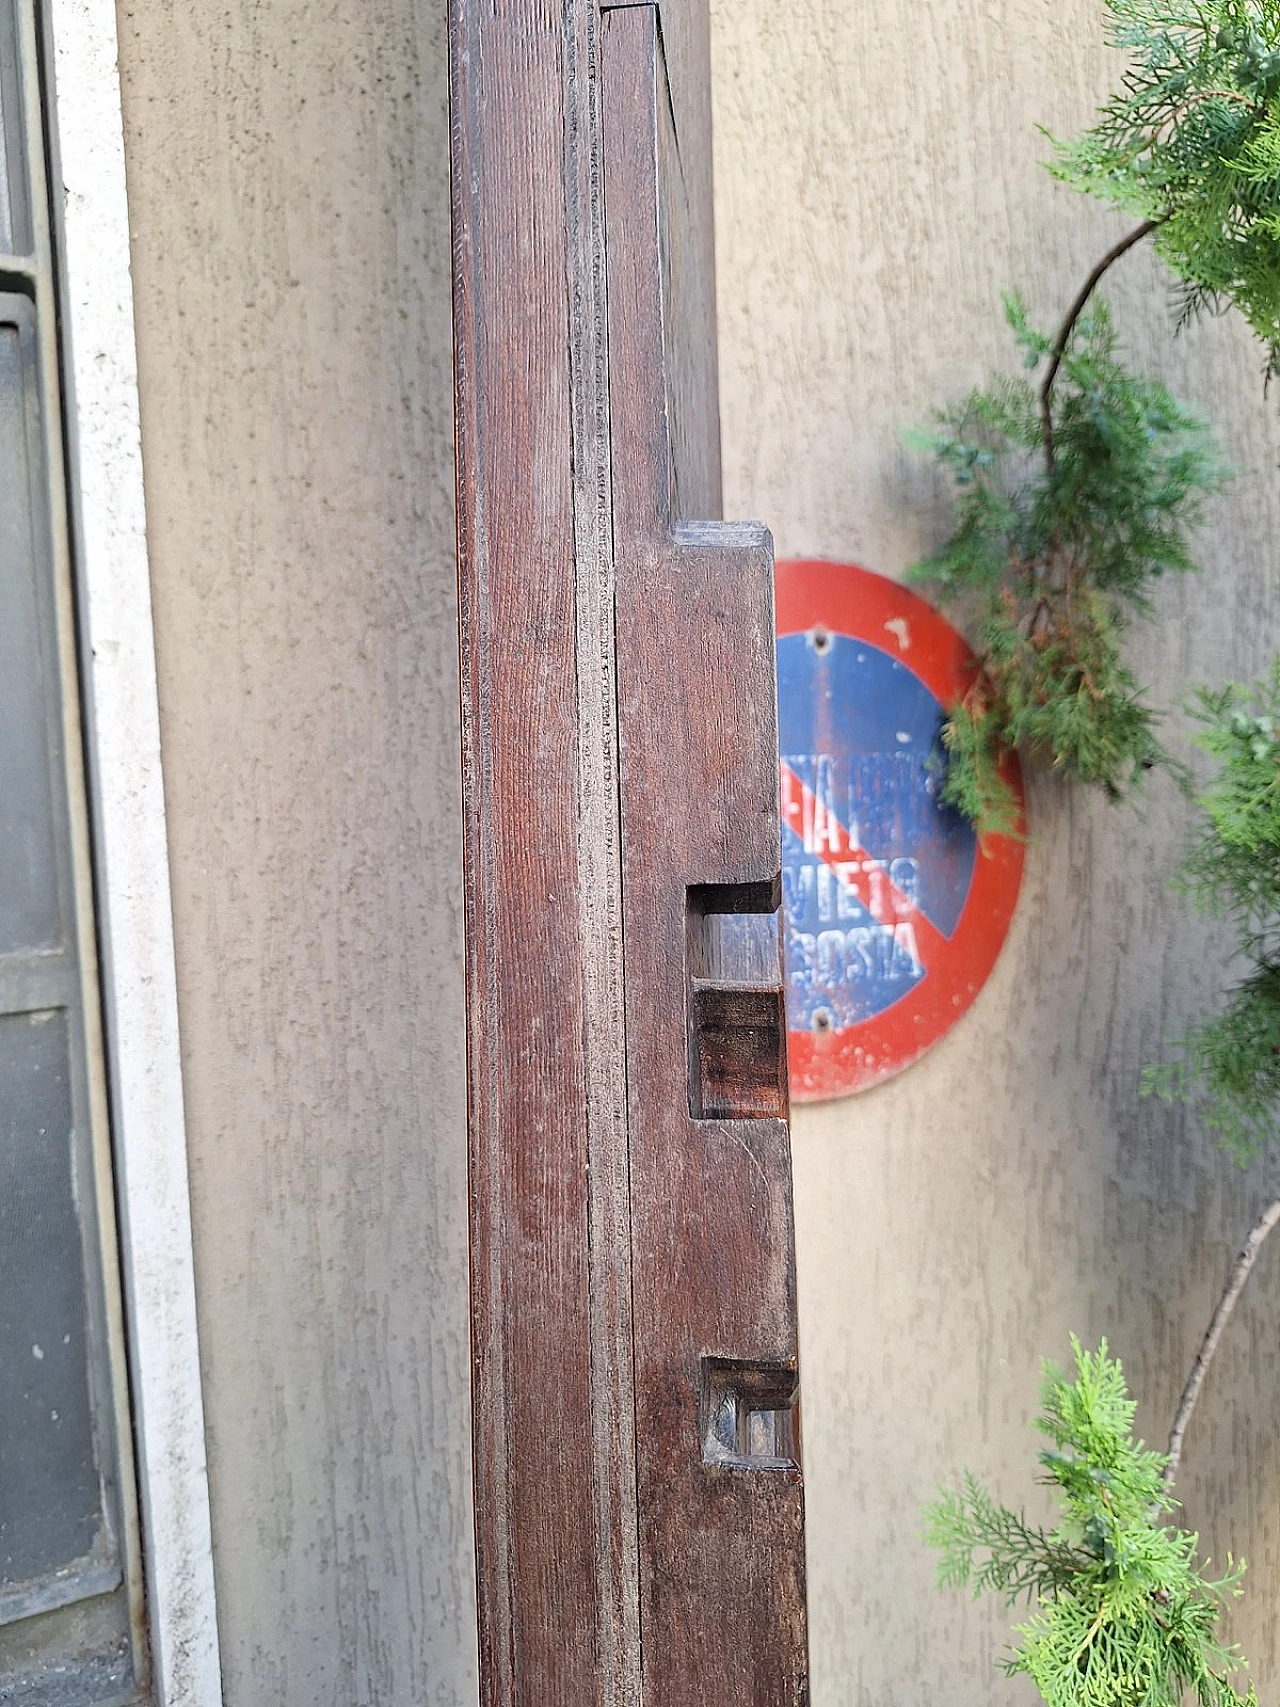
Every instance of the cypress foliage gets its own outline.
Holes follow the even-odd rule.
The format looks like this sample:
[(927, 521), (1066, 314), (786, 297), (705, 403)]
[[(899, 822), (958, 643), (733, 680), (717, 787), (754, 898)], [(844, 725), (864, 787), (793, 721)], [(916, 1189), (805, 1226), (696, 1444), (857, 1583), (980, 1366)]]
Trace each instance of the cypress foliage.
[[(1193, 533), (1226, 471), (1206, 426), (1159, 385), (1127, 370), (1095, 286), (1126, 250), (1149, 236), (1179, 285), (1178, 327), (1198, 311), (1237, 307), (1264, 346), (1267, 376), (1280, 371), (1280, 0), (1107, 0), (1113, 43), (1129, 55), (1121, 88), (1081, 139), (1055, 143), (1051, 171), (1063, 182), (1124, 209), (1142, 222), (1093, 268), (1052, 340), (1031, 328), (1016, 300), (1005, 307), (1026, 371), (983, 387), (913, 437), (949, 474), (957, 503), (952, 538), (916, 569), (971, 621), (980, 670), (943, 731), (951, 754), (944, 796), (982, 829), (1014, 829), (1013, 800), (1000, 772), (1003, 753), (1016, 746), (1120, 799), (1151, 765), (1170, 762), (1157, 734), (1157, 714), (1123, 655), (1124, 633), (1162, 575), (1194, 567)], [(1173, 1479), (1204, 1377), (1263, 1242), (1280, 1222), (1280, 1198), (1260, 1214), (1236, 1257), (1182, 1393), (1166, 1456), (1132, 1437), (1134, 1404), (1105, 1342), (1092, 1354), (1073, 1339), (1075, 1378), (1045, 1366), (1039, 1463), (1060, 1504), (1058, 1525), (1045, 1531), (994, 1500), (971, 1475), (926, 1512), (942, 1584), (1029, 1603), (1004, 1669), (1031, 1677), (1048, 1707), (1174, 1707), (1190, 1694), (1204, 1707), (1234, 1707), (1241, 1658), (1216, 1632), (1225, 1601), (1239, 1592), (1242, 1564), (1215, 1580), (1196, 1564), (1197, 1538), (1171, 1521)], [(1198, 694), (1199, 743), (1215, 766), (1197, 801), (1202, 818), (1179, 881), (1192, 901), (1231, 926), (1243, 971), (1223, 1010), (1178, 1042), (1171, 1059), (1144, 1074), (1143, 1094), (1202, 1101), (1208, 1124), (1243, 1164), (1275, 1139), (1280, 1108), (1280, 659), (1265, 680)]]
[[(1123, 655), (1123, 633), (1132, 616), (1149, 612), (1151, 584), (1167, 573), (1195, 568), (1190, 535), (1202, 517), (1204, 498), (1219, 486), (1225, 470), (1206, 425), (1158, 382), (1132, 375), (1119, 359), (1111, 316), (1100, 300), (1075, 323), (1061, 356), (1052, 401), (1053, 457), (1044, 457), (1040, 400), (1025, 377), (999, 379), (936, 416), (934, 428), (912, 434), (912, 443), (935, 454), (956, 491), (956, 527), (948, 542), (914, 569), (966, 615), (982, 666), (967, 696), (952, 712), (943, 735), (950, 755), (942, 796), (984, 830), (1010, 831), (1016, 824), (1015, 799), (999, 768), (1007, 747), (1021, 747), (1119, 800), (1152, 765), (1170, 762), (1156, 732), (1157, 715)], [(1008, 299), (1005, 312), (1028, 369), (1051, 359), (1052, 342), (1030, 326), (1020, 302)]]
[(1280, 663), (1277, 659), (1269, 676), (1252, 685), (1230, 684), (1217, 691), (1201, 690), (1195, 706), (1202, 728), (1197, 742), (1216, 762), (1215, 772), (1199, 797), (1200, 821), (1179, 885), (1203, 910), (1229, 924), (1246, 971), (1229, 995), (1225, 1009), (1174, 1044), (1174, 1059), (1145, 1071), (1142, 1090), (1166, 1100), (1202, 1100), (1206, 1122), (1243, 1165), (1275, 1139), (1280, 1101)]
[[(1032, 1608), (1003, 1664), (1007, 1675), (1028, 1674), (1049, 1707), (1177, 1707), (1189, 1691), (1203, 1707), (1240, 1707), (1230, 1679), (1245, 1663), (1215, 1632), (1225, 1600), (1238, 1593), (1243, 1566), (1230, 1563), (1222, 1578), (1211, 1579), (1194, 1565), (1198, 1537), (1164, 1521), (1175, 1503), (1161, 1484), (1167, 1459), (1132, 1438), (1134, 1410), (1119, 1361), (1111, 1358), (1105, 1341), (1092, 1353), (1073, 1338), (1075, 1378), (1046, 1363), (1038, 1428), (1048, 1443), (1038, 1454), (1045, 1480), (1055, 1489), (1061, 1520), (1048, 1532), (995, 1501), (971, 1475), (958, 1490), (943, 1495), (926, 1511), (927, 1537), (940, 1554), (939, 1584), (999, 1593), (1010, 1606), (1025, 1599)], [(1253, 1707), (1253, 1687), (1243, 1699)]]
[(1263, 343), (1273, 372), (1280, 355), (1280, 9), (1270, 0), (1109, 0), (1112, 43), (1130, 60), (1120, 91), (1102, 110), (1098, 123), (1077, 141), (1055, 143), (1054, 176), (1157, 225), (1153, 238), (1158, 252), (1182, 284), (1182, 319), (1202, 308), (1237, 307)]
[(953, 708), (943, 734), (951, 756), (943, 796), (984, 831), (1013, 828), (1013, 800), (1000, 772), (1001, 755), (1012, 747), (1122, 799), (1152, 766), (1169, 762), (1156, 730), (1159, 715), (1124, 657), (1124, 633), (1133, 616), (1148, 614), (1150, 587), (1164, 572), (1194, 567), (1191, 537), (1226, 470), (1205, 425), (1157, 383), (1133, 375), (1120, 360), (1110, 319), (1093, 297), (1100, 278), (1135, 243), (1149, 236), (1179, 284), (1179, 326), (1200, 309), (1238, 308), (1264, 345), (1268, 373), (1280, 369), (1280, 0), (1107, 0), (1112, 43), (1129, 58), (1120, 89), (1081, 139), (1053, 142), (1052, 174), (1142, 220), (1091, 272), (1054, 339), (1032, 330), (1016, 300), (1005, 307), (1027, 370), (1039, 370), (1037, 390), (1024, 378), (1002, 378), (939, 415), (913, 442), (936, 457), (956, 492), (955, 529), (945, 545), (913, 570), (969, 620), (981, 668), (963, 703)]

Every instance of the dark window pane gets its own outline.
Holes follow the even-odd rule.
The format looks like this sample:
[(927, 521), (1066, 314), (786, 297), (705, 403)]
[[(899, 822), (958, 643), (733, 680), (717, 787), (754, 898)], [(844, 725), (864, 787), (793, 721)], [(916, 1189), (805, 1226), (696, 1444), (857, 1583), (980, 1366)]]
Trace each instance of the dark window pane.
[(50, 727), (39, 629), (38, 568), (44, 557), (36, 548), (42, 532), (32, 512), (30, 468), (36, 415), (30, 332), (0, 318), (0, 693), (0, 887), (0, 954), (56, 945), (59, 938), (53, 802), (50, 775)]
[(80, 1236), (73, 1181), (73, 1138), (66, 1015), (60, 1011), (0, 1017), (0, 1372), (0, 1589), (47, 1575), (90, 1553), (101, 1526), (101, 1503), (86, 1375), (86, 1306)]
[(23, 213), (25, 201), (22, 184), (19, 179), (22, 157), (18, 86), (17, 45), (12, 0), (0, 0), (0, 254), (26, 253), (29, 249), (29, 234)]

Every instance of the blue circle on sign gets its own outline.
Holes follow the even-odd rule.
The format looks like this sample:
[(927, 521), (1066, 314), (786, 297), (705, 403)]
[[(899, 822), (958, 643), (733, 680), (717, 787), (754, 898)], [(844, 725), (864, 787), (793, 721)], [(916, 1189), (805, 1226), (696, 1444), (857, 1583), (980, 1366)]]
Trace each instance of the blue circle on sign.
[[(896, 658), (866, 641), (819, 629), (778, 640), (780, 743), (782, 765), (802, 787), (808, 809), (799, 822), (783, 820), (783, 896), (789, 944), (789, 1025), (811, 1028), (821, 1019), (838, 1029), (873, 1018), (907, 995), (926, 974), (917, 933), (893, 922), (905, 898), (946, 938), (953, 936), (970, 889), (978, 840), (972, 827), (961, 815), (937, 802), (946, 764), (940, 736), (946, 710), (915, 673)], [(815, 706), (857, 707), (841, 727), (815, 725)]]

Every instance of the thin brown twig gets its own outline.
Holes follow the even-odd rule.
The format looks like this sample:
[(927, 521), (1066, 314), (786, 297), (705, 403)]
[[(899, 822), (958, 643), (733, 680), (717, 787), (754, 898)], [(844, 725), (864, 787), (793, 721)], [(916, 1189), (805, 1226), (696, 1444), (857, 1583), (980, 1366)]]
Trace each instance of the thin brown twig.
[(1051, 406), (1053, 389), (1063, 357), (1077, 322), (1099, 282), (1111, 266), (1162, 223), (1159, 219), (1149, 219), (1138, 226), (1106, 253), (1088, 276), (1068, 312), (1051, 349), (1049, 366), (1040, 390), (1040, 410), (1042, 439), (1047, 463), (1051, 473), (1055, 466), (1054, 438)]
[(1184, 1389), (1169, 1437), (1168, 1462), (1162, 1480), (1162, 1491), (1167, 1494), (1171, 1490), (1180, 1461), (1186, 1430), (1206, 1375), (1228, 1321), (1266, 1238), (1280, 1220), (1280, 1197), (1269, 1205), (1251, 1229), (1236, 1259), (1202, 1342)]
[(1050, 614), (1050, 598), (1048, 593), (1040, 592), (1028, 616), (1023, 619), (1023, 636), (1027, 643), (1033, 643), (1042, 618), (1047, 618)]

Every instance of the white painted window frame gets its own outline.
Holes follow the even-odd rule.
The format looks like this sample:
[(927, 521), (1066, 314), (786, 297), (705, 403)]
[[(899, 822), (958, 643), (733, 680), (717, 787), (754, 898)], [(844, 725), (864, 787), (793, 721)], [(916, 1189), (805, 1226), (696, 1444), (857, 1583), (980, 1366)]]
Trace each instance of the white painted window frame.
[(144, 500), (123, 137), (114, 0), (45, 0), (53, 51), (52, 98), (61, 182), (67, 428), (75, 477), (71, 501), (79, 520), (74, 554), (84, 635), (83, 685), (88, 736), (114, 1147), (154, 1694), (158, 1707), (222, 1707), (200, 1369), (172, 919)]

